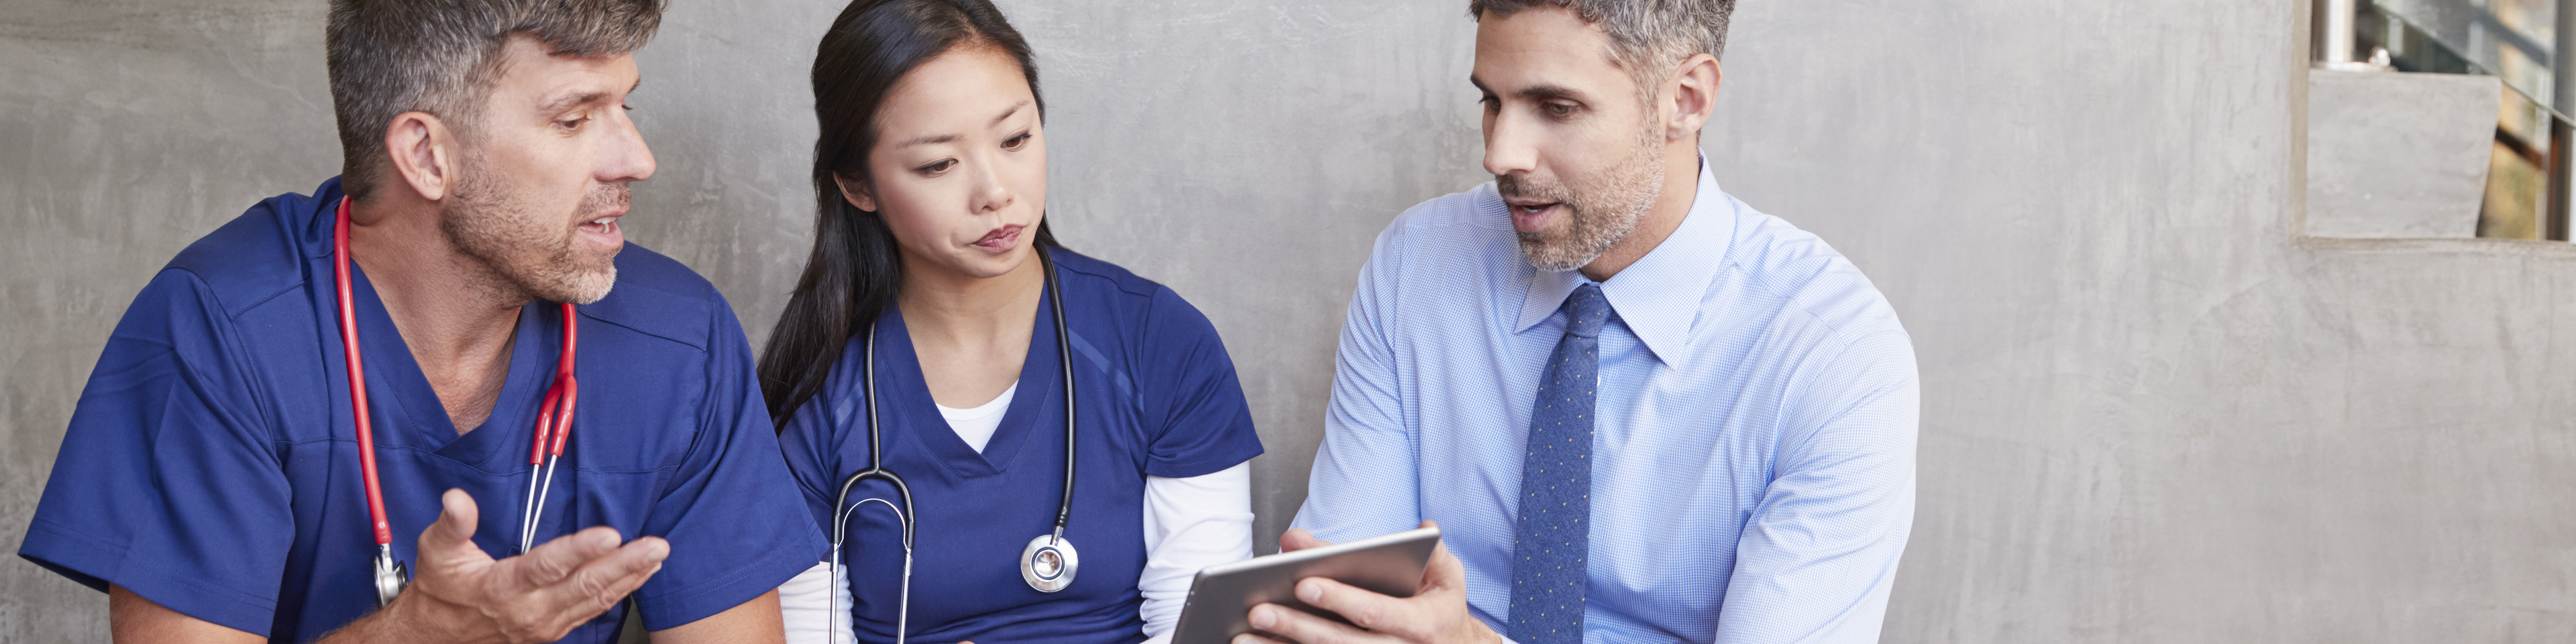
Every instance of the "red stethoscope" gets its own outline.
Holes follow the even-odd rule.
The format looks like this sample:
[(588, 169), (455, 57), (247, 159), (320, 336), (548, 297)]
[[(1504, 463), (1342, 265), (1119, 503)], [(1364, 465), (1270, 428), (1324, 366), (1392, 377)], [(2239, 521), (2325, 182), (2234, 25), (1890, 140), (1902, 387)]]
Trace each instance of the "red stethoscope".
[[(338, 303), (338, 318), (346, 363), (362, 474), (377, 552), (374, 559), (374, 579), (380, 607), (389, 604), (408, 583), (407, 567), (395, 560), (391, 549), (392, 537), (384, 505), (375, 456), (363, 366), (351, 291), (349, 242), (350, 200), (345, 196), (338, 205), (333, 235), (333, 260)], [(523, 553), (532, 547), (537, 525), (569, 433), (578, 395), (578, 383), (574, 371), (578, 334), (574, 304), (561, 303), (564, 331), (563, 348), (554, 380), (544, 398), (537, 421), (530, 460), (529, 490), (523, 510), (521, 549)]]

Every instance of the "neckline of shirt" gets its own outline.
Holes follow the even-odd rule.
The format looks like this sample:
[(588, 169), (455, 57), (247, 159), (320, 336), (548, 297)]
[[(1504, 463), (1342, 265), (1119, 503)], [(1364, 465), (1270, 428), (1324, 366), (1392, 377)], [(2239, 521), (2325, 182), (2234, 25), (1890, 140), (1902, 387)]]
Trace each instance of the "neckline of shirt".
[(1001, 393), (991, 400), (977, 406), (966, 408), (951, 407), (933, 402), (944, 419), (951, 421), (959, 421), (978, 420), (1000, 414), (1007, 410), (1019, 384), (1015, 381)]
[(1517, 254), (1513, 255), (1527, 272), (1525, 296), (1515, 331), (1526, 331), (1554, 314), (1567, 296), (1584, 283), (1599, 284), (1619, 323), (1627, 327), (1659, 361), (1678, 366), (1684, 357), (1690, 328), (1711, 281), (1727, 263), (1735, 227), (1734, 199), (1720, 190), (1704, 155), (1700, 159), (1696, 194), (1684, 221), (1654, 249), (1607, 281), (1593, 282), (1578, 270), (1538, 271)]

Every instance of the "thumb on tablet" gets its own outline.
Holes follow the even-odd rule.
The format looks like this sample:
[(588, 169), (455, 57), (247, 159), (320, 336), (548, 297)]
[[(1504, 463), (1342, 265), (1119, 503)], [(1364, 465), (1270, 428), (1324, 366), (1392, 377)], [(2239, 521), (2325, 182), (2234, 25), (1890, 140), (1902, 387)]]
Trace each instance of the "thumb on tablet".
[[(1444, 541), (1436, 544), (1425, 566), (1423, 578), (1417, 591), (1418, 595), (1444, 590), (1464, 591), (1463, 564), (1447, 550)], [(1436, 528), (1437, 522), (1426, 520), (1419, 527)]]

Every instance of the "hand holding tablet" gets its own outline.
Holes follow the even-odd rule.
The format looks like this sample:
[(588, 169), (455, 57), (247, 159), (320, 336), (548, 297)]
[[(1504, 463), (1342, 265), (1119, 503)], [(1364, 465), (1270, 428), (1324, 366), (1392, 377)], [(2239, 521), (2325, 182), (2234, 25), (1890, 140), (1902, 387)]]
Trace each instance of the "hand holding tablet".
[(1501, 637), (1467, 612), (1462, 565), (1439, 544), (1437, 523), (1425, 521), (1419, 529), (1341, 544), (1322, 541), (1298, 529), (1282, 536), (1283, 553), (1207, 569), (1196, 579), (1171, 643), (1176, 644), (1216, 644), (1230, 642), (1299, 642), (1306, 644), (1395, 640), (1420, 643), (1499, 642)]

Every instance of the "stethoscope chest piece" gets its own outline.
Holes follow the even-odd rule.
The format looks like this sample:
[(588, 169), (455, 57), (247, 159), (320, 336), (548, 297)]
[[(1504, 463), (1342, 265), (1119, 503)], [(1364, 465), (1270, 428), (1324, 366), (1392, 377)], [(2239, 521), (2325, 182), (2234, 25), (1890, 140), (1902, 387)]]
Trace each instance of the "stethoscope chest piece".
[(407, 571), (405, 565), (394, 560), (388, 548), (380, 551), (374, 559), (374, 578), (376, 592), (380, 608), (387, 606), (403, 591), (408, 581)]
[(1034, 589), (1043, 592), (1057, 592), (1067, 587), (1075, 578), (1079, 563), (1078, 553), (1070, 541), (1054, 534), (1044, 534), (1032, 539), (1025, 548), (1019, 565), (1024, 581)]

